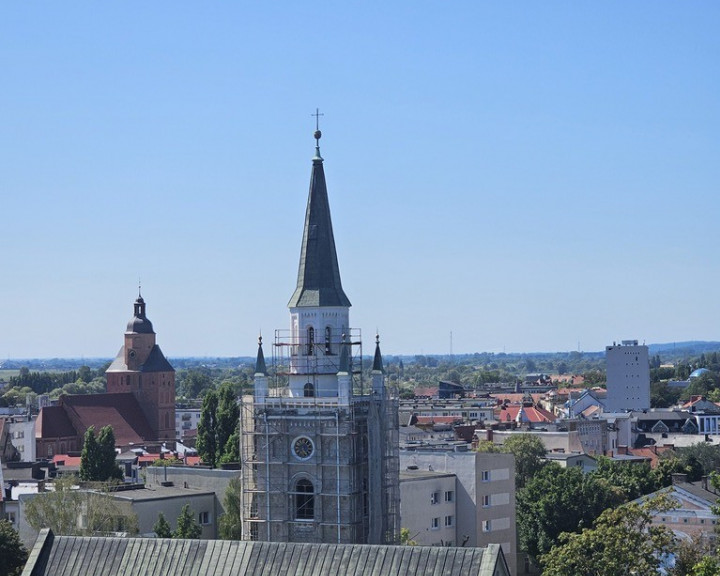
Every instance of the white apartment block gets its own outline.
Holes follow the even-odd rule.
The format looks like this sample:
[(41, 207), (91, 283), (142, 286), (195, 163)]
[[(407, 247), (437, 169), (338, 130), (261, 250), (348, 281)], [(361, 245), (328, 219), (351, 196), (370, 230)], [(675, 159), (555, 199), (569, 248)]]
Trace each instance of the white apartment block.
[(644, 345), (638, 345), (638, 340), (623, 340), (620, 345), (606, 346), (607, 394), (605, 405), (605, 412), (620, 412), (632, 410), (640, 411), (650, 409), (650, 376), (648, 347)]
[(430, 546), (457, 546), (461, 544), (457, 542), (456, 474), (414, 469), (400, 471), (401, 527), (409, 530), (409, 538), (419, 545)]
[[(483, 453), (468, 451), (424, 450), (404, 450), (400, 449), (401, 489), (401, 527), (410, 527), (409, 522), (432, 525), (435, 518), (439, 518), (440, 531), (444, 530), (445, 516), (451, 515), (450, 503), (455, 505), (454, 523), (455, 533), (454, 545), (484, 547), (491, 543), (501, 545), (511, 574), (516, 574), (517, 556), (515, 481), (515, 469), (514, 458), (511, 454)], [(414, 496), (407, 501), (404, 490), (409, 489), (409, 481), (405, 481), (410, 468), (430, 473), (451, 474), (455, 476), (454, 503), (445, 502), (445, 487), (430, 485), (426, 488), (410, 488), (422, 493), (419, 500)], [(440, 502), (435, 505), (422, 502), (433, 502), (433, 492), (442, 492)], [(421, 518), (413, 503), (417, 500), (424, 510), (425, 518)], [(406, 513), (410, 515), (406, 522)]]
[(182, 440), (188, 432), (197, 430), (200, 419), (201, 409), (197, 408), (175, 408), (175, 418), (176, 440)]

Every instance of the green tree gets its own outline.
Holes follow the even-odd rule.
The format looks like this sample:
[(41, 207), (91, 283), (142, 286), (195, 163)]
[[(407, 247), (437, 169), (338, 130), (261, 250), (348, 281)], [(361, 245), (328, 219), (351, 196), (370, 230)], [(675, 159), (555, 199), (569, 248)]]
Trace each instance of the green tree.
[(10, 576), (19, 576), (28, 557), (28, 551), (22, 543), (17, 533), (10, 522), (6, 520), (0, 520), (0, 574)]
[(663, 486), (658, 481), (658, 476), (653, 474), (649, 463), (616, 462), (600, 455), (597, 459), (597, 468), (591, 474), (604, 478), (608, 483), (623, 490), (626, 500), (632, 500), (655, 491)]
[(239, 478), (233, 478), (229, 483), (223, 502), (225, 513), (219, 518), (219, 534), (221, 539), (230, 540), (240, 540), (242, 536), (241, 490), (241, 482)]
[(555, 463), (548, 463), (517, 494), (517, 519), (518, 533), (521, 546), (532, 558), (536, 559), (549, 552), (551, 548), (557, 544), (560, 534), (564, 532), (579, 532), (582, 528), (587, 527), (607, 508), (616, 506), (626, 501), (622, 490), (614, 487), (601, 477), (585, 474), (578, 467), (564, 468)]
[(615, 576), (629, 574), (640, 576), (657, 576), (663, 557), (674, 549), (674, 535), (664, 526), (652, 525), (652, 511), (671, 508), (670, 502), (662, 497), (657, 497), (642, 504), (632, 503), (603, 512), (591, 528), (587, 528), (578, 533), (565, 533), (560, 536), (560, 543), (541, 558), (544, 576)]
[(157, 520), (153, 527), (153, 530), (158, 538), (172, 538), (172, 531), (170, 526), (162, 512), (159, 512)]
[(211, 391), (203, 399), (200, 418), (198, 425), (198, 429), (196, 447), (199, 455), (204, 463), (215, 469), (218, 461), (217, 430), (217, 417), (218, 399), (216, 394)]
[(116, 501), (108, 494), (94, 491), (80, 490), (74, 485), (76, 478), (70, 475), (56, 479), (53, 483), (54, 490), (37, 494), (26, 505), (25, 512), (28, 523), (36, 530), (49, 527), (57, 535), (90, 535), (119, 532), (138, 533), (138, 521), (129, 504)]
[(212, 389), (213, 383), (210, 374), (204, 371), (196, 370), (189, 370), (180, 376), (178, 386), (180, 395), (189, 398), (198, 398), (208, 391)]
[(400, 533), (400, 544), (407, 546), (416, 546), (417, 542), (412, 539), (409, 528), (401, 528)]
[(218, 451), (218, 462), (239, 462), (239, 407), (231, 384), (226, 382), (220, 386), (218, 393), (218, 402), (216, 428), (216, 444)]
[(520, 489), (525, 486), (530, 479), (544, 466), (545, 462), (543, 459), (546, 453), (546, 449), (542, 442), (535, 434), (514, 434), (505, 440), (502, 446), (503, 452), (507, 452), (515, 455), (516, 481), (516, 487)]
[(123, 480), (122, 472), (116, 464), (115, 439), (112, 427), (108, 425), (102, 428), (98, 437), (96, 439), (94, 427), (89, 427), (85, 434), (80, 467), (80, 479), (88, 481), (94, 481)]
[(239, 408), (232, 383), (224, 382), (217, 391), (210, 391), (204, 397), (198, 429), (197, 450), (203, 461), (214, 468), (220, 463), (233, 462), (239, 461)]
[(99, 480), (100, 473), (99, 468), (100, 457), (99, 456), (99, 447), (97, 443), (94, 426), (90, 426), (85, 432), (79, 472), (80, 479), (88, 481), (92, 481)]
[(201, 535), (202, 530), (198, 523), (194, 520), (194, 515), (188, 503), (182, 507), (181, 513), (177, 520), (177, 527), (173, 534), (173, 538), (184, 539), (199, 539)]
[(695, 462), (699, 463), (699, 468), (694, 472), (697, 476), (701, 467), (702, 471), (699, 475), (708, 475), (712, 472), (720, 468), (720, 446), (703, 442), (698, 442), (690, 446), (676, 448), (673, 455), (679, 459), (684, 466), (692, 468), (696, 466)]
[(720, 576), (720, 562), (717, 557), (711, 556), (706, 556), (697, 564), (693, 567), (693, 571), (691, 572), (691, 576)]

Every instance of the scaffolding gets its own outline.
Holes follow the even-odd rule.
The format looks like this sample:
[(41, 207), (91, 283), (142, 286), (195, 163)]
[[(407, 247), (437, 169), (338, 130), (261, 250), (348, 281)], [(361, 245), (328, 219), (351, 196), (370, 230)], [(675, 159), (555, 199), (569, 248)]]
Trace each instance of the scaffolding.
[[(397, 393), (385, 389), (379, 394), (366, 390), (362, 367), (361, 331), (352, 329), (342, 341), (315, 343), (294, 339), (282, 331), (276, 332), (268, 395), (262, 398), (246, 397), (242, 400), (240, 417), (242, 476), (241, 510), (244, 540), (356, 543), (396, 543), (399, 539), (399, 478)], [(348, 345), (352, 394), (347, 399), (336, 396), (292, 396), (288, 380), (297, 376), (319, 388), (340, 370), (340, 349)], [(306, 457), (299, 457), (295, 445), (300, 440), (305, 443)], [(312, 493), (305, 492), (307, 486), (311, 487)]]

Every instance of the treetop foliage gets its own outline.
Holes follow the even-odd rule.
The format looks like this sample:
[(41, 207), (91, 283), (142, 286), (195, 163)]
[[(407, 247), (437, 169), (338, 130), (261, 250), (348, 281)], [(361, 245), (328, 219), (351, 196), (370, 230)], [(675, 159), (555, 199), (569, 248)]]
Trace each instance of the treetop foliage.
[(18, 534), (9, 521), (2, 519), (0, 522), (0, 574), (10, 576), (19, 576), (28, 557), (28, 551), (22, 543)]

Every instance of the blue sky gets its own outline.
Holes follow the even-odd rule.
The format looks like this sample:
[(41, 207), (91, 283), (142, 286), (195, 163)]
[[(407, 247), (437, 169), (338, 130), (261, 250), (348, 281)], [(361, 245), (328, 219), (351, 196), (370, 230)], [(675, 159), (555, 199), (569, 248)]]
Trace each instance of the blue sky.
[(257, 334), (290, 327), (286, 304), (294, 289), (313, 147), (314, 109), (321, 108), (321, 141), (344, 289), (352, 302), (351, 323), (364, 331), (368, 354), (377, 328), (385, 354), (445, 353), (452, 352), (599, 350), (616, 339), (635, 338), (649, 343), (693, 339), (720, 340), (719, 264), (720, 95), (720, 5), (715, 1), (548, 2), (192, 2), (188, 1), (58, 2), (5, 2), (0, 8), (0, 270), (0, 358), (113, 356), (120, 346), (140, 278), (160, 345), (168, 356), (254, 354)]

